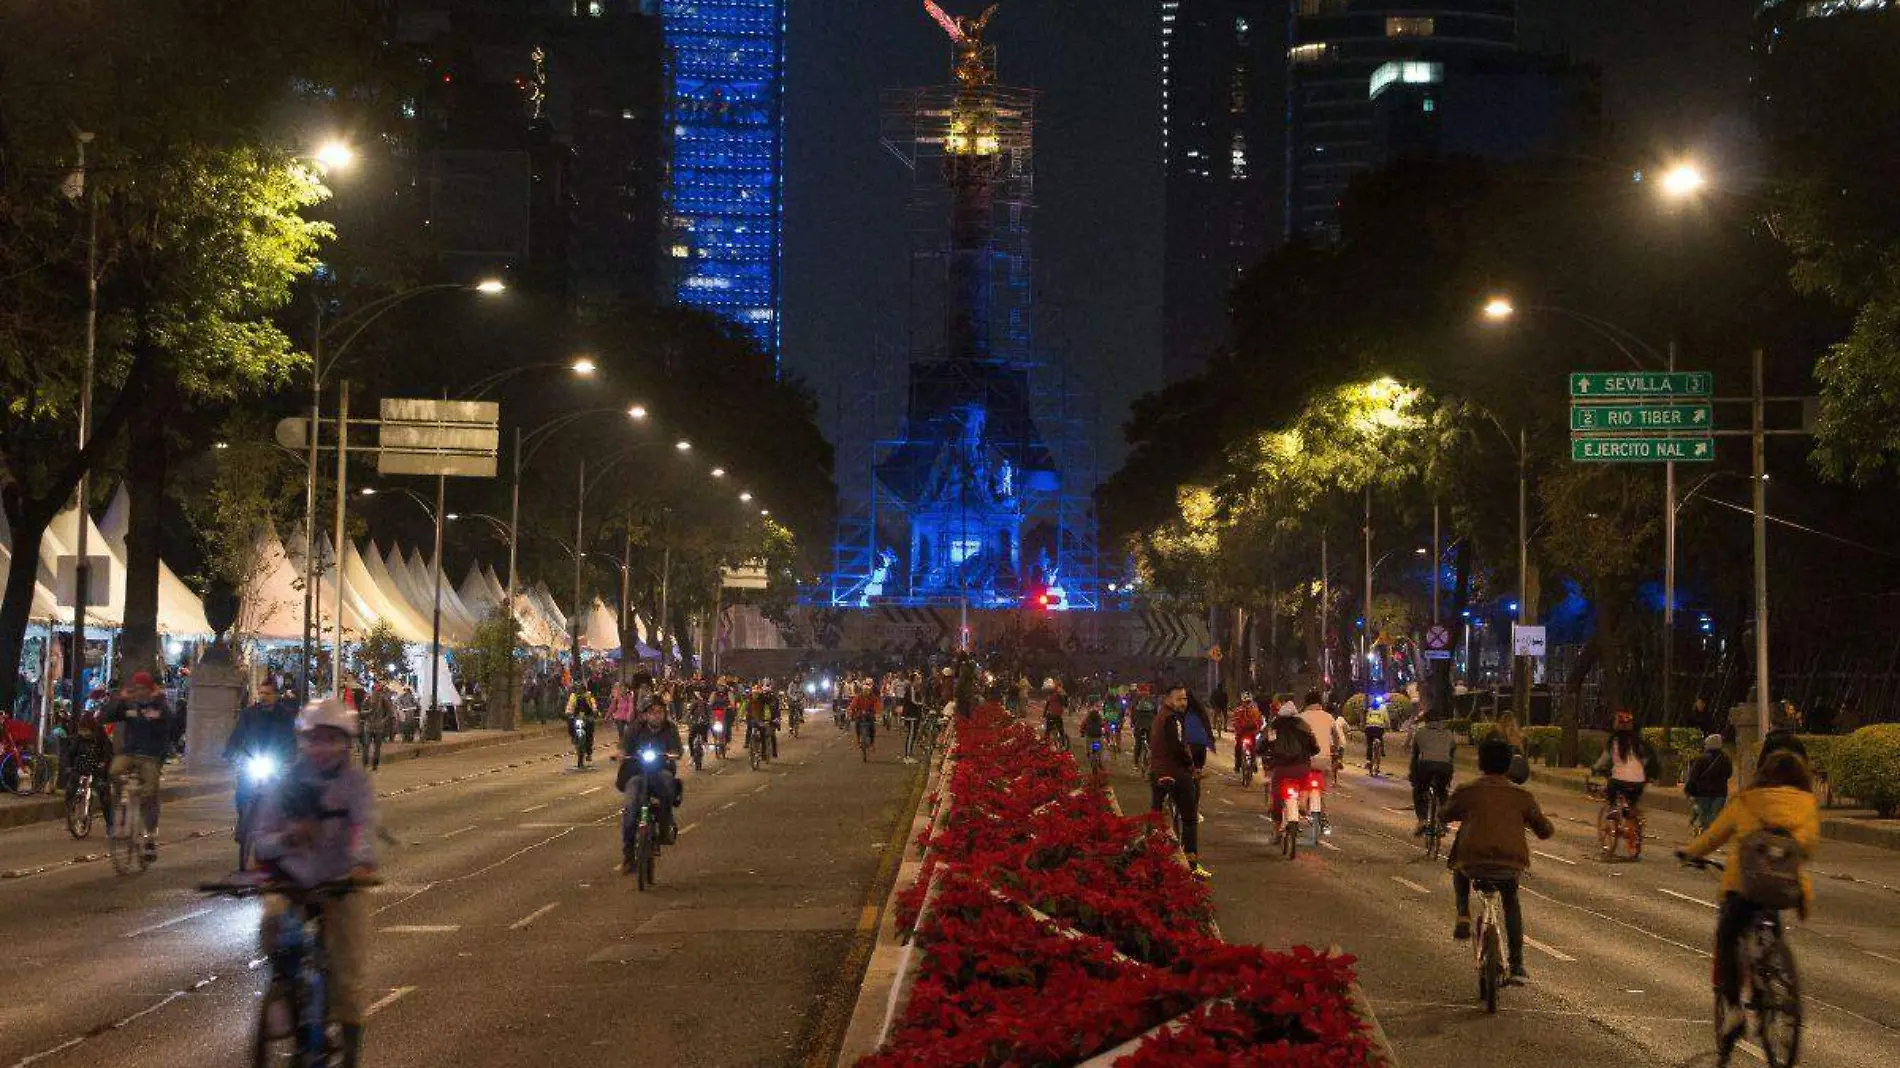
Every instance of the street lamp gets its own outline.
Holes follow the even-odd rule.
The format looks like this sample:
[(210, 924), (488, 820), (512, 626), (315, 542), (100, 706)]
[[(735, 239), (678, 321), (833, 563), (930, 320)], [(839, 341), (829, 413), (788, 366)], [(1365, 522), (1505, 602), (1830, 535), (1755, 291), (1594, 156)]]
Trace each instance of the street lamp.
[(739, 496), (739, 500), (743, 503), (749, 503), (752, 499), (752, 495), (748, 492), (742, 492)]
[(636, 421), (645, 420), (649, 414), (647, 408), (642, 405), (634, 405), (628, 409), (626, 414), (632, 419)]
[(1482, 309), (1482, 313), (1486, 319), (1495, 322), (1507, 320), (1515, 314), (1515, 308), (1513, 304), (1508, 298), (1501, 296), (1495, 296), (1486, 302)]
[(722, 467), (715, 467), (710, 471), (711, 477), (718, 479), (723, 479), (726, 475), (726, 470)]
[(488, 279), (477, 282), (474, 287), (476, 291), (486, 295), (500, 294), (507, 289), (506, 283), (498, 279)]
[[(439, 479), (436, 504), (433, 508), (421, 496), (406, 488), (398, 487), (396, 491), (411, 499), (428, 515), (434, 530), (434, 554), (432, 562), (432, 614), (430, 651), (428, 712), (422, 733), (425, 741), (440, 738), (440, 703), (439, 698), (441, 641), (443, 525), (446, 518), (443, 499), (444, 489), (443, 480)], [(374, 487), (365, 487), (359, 492), (365, 496), (377, 496), (378, 490)], [(339, 615), (339, 659), (341, 651)]]
[(1696, 165), (1690, 162), (1679, 162), (1668, 169), (1661, 178), (1660, 187), (1665, 195), (1673, 199), (1681, 200), (1694, 196), (1706, 186), (1706, 177)]
[(332, 139), (325, 142), (317, 148), (312, 157), (325, 172), (347, 168), (355, 161), (355, 151), (350, 145), (339, 139)]
[(684, 452), (692, 450), (692, 443), (684, 438), (676, 442), (675, 447), (678, 451)]
[(576, 359), (571, 363), (570, 368), (575, 374), (585, 377), (594, 375), (598, 369), (595, 361), (586, 357), (581, 357)]

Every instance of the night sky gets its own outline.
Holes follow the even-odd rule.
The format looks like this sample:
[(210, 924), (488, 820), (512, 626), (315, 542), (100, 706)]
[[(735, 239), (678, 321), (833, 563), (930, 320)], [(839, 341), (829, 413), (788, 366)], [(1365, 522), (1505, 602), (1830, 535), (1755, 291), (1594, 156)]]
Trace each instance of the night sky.
[[(1072, 368), (1101, 396), (1100, 475), (1105, 478), (1121, 461), (1121, 428), (1130, 401), (1159, 384), (1162, 235), (1157, 0), (1005, 0), (991, 30), (1004, 83), (1041, 90), (1036, 166), (1040, 208), (1032, 229), (1038, 262), (1038, 341), (1066, 353)], [(791, 0), (789, 6), (784, 338), (787, 367), (810, 380), (825, 405), (825, 429), (835, 437), (838, 398), (861, 385), (874, 352), (901, 361), (905, 306), (905, 169), (877, 145), (880, 89), (947, 82), (950, 59), (948, 41), (915, 0)], [(1523, 0), (1522, 31), (1527, 45), (1602, 64), (1607, 116), (1629, 144), (1660, 155), (1735, 142), (1745, 128), (1750, 0)], [(982, 0), (941, 0), (952, 14), (977, 14)]]

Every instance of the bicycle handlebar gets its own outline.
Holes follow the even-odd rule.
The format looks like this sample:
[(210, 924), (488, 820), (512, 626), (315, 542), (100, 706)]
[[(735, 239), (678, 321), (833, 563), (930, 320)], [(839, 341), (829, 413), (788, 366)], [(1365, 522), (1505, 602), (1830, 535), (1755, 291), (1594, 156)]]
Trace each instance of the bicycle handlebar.
[(1716, 871), (1721, 872), (1726, 870), (1725, 864), (1712, 858), (1692, 856), (1678, 849), (1676, 853), (1677, 859), (1686, 867)]
[(350, 877), (323, 881), (308, 887), (281, 879), (265, 877), (261, 879), (204, 883), (197, 887), (198, 891), (207, 895), (241, 898), (266, 894), (277, 894), (300, 900), (328, 897), (339, 897), (382, 884), (381, 877), (360, 878)]

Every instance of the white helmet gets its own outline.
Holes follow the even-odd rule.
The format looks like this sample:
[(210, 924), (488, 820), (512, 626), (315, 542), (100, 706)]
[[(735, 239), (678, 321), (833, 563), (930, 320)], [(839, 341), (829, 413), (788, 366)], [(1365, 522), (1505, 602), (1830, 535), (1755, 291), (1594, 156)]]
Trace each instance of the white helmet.
[(325, 727), (339, 730), (352, 739), (359, 735), (359, 714), (339, 698), (332, 697), (304, 705), (297, 718), (297, 729), (300, 734), (306, 734)]

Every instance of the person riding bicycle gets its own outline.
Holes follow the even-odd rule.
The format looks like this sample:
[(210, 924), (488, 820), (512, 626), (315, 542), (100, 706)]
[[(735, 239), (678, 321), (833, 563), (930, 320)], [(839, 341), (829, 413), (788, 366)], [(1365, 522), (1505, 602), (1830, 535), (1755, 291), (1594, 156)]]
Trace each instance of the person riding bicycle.
[(1364, 731), (1366, 739), (1366, 760), (1369, 771), (1373, 765), (1375, 752), (1390, 726), (1390, 718), (1385, 702), (1372, 703), (1369, 699), (1364, 718)]
[(1264, 729), (1264, 720), (1250, 692), (1243, 692), (1240, 702), (1231, 715), (1231, 724), (1234, 735), (1234, 766), (1237, 773), (1241, 770), (1245, 748), (1248, 744), (1257, 746), (1259, 733)]
[(849, 717), (864, 748), (874, 748), (878, 715), (875, 698), (870, 691), (870, 686), (866, 682), (854, 693), (849, 706)]
[(1066, 708), (1065, 694), (1061, 686), (1053, 680), (1045, 682), (1044, 691), (1043, 716), (1045, 741), (1056, 740), (1065, 748), (1068, 744), (1064, 715)]
[(1106, 722), (1100, 702), (1090, 702), (1086, 704), (1079, 729), (1085, 745), (1103, 742), (1106, 732)]
[[(665, 703), (657, 698), (649, 698), (640, 715), (630, 726), (622, 746), (621, 766), (616, 777), (616, 788), (627, 795), (622, 821), (623, 873), (635, 872), (634, 853), (641, 807), (655, 799), (659, 810), (659, 840), (669, 844), (677, 838), (674, 807), (681, 798), (676, 776), (677, 762), (683, 752), (678, 727), (667, 720)], [(650, 762), (644, 759), (649, 752), (656, 758)]]
[[(1271, 816), (1276, 824), (1281, 820), (1283, 797), (1282, 783), (1290, 781), (1304, 783), (1310, 775), (1312, 758), (1322, 751), (1311, 727), (1289, 699), (1278, 708), (1276, 717), (1267, 725), (1264, 761), (1270, 769), (1267, 788)], [(1318, 691), (1314, 691), (1307, 696), (1316, 702), (1319, 698)]]
[(261, 757), (271, 760), (280, 775), (291, 767), (297, 756), (299, 709), (279, 697), (275, 684), (267, 678), (259, 682), (254, 695), (254, 701), (240, 712), (237, 722), (224, 747), (222, 755), (224, 762), (238, 766), (236, 781), (236, 807), (241, 817), (257, 793), (265, 784), (246, 772), (242, 762)]
[(580, 721), (580, 737), (576, 744), (582, 752), (591, 752), (595, 729), (600, 714), (597, 701), (593, 693), (583, 686), (576, 685), (570, 691), (565, 708), (565, 716), (571, 724), (577, 717)]
[(1110, 690), (1102, 705), (1102, 710), (1105, 732), (1112, 741), (1113, 748), (1119, 753), (1121, 746), (1122, 733), (1127, 714), (1126, 702), (1118, 687)]
[(160, 812), (161, 768), (170, 750), (173, 710), (149, 672), (139, 671), (133, 674), (129, 684), (104, 707), (101, 719), (104, 724), (123, 723), (124, 727), (117, 741), (117, 750), (109, 766), (109, 776), (113, 781), (134, 773), (140, 781), (142, 811), (147, 837), (144, 844), (144, 855), (148, 863), (156, 859), (156, 836)]
[[(689, 746), (696, 741), (702, 746), (711, 745), (712, 712), (703, 700), (696, 694), (687, 699), (687, 710), (688, 742)], [(623, 743), (626, 730), (630, 730), (633, 721), (630, 717), (626, 726), (622, 729), (621, 736)]]
[(1307, 693), (1305, 707), (1301, 713), (1301, 717), (1312, 731), (1320, 749), (1314, 762), (1329, 776), (1335, 764), (1335, 754), (1342, 754), (1348, 741), (1343, 718), (1335, 716), (1325, 707), (1322, 694), (1316, 690)]
[[(288, 768), (280, 787), (263, 796), (257, 820), (256, 856), (275, 879), (306, 888), (337, 880), (373, 878), (377, 870), (374, 790), (367, 772), (349, 758), (360, 727), (358, 716), (341, 699), (331, 698), (305, 706), (295, 721), (300, 740), (298, 757)], [(354, 1068), (359, 1057), (365, 1006), (365, 968), (369, 938), (369, 911), (365, 897), (349, 894), (322, 899), (322, 933), (329, 974), (331, 1015), (341, 1027), (343, 1068)], [(290, 906), (284, 895), (266, 894), (259, 940), (266, 955), (277, 953), (276, 927)]]
[(1165, 800), (1172, 799), (1179, 817), (1181, 842), (1192, 874), (1198, 878), (1207, 878), (1212, 874), (1200, 864), (1198, 856), (1198, 792), (1194, 786), (1199, 773), (1194, 767), (1184, 732), (1182, 720), (1188, 707), (1186, 687), (1175, 685), (1167, 689), (1152, 727), (1149, 772), (1151, 791), (1151, 811), (1161, 812)]
[(913, 683), (907, 690), (907, 695), (904, 701), (902, 712), (905, 730), (903, 761), (907, 763), (914, 763), (916, 759), (913, 755), (922, 727), (925, 710), (917, 695), (918, 685)]
[(1613, 732), (1592, 770), (1593, 774), (1606, 777), (1605, 804), (1613, 808), (1625, 800), (1639, 826), (1644, 822), (1640, 803), (1646, 784), (1657, 778), (1660, 772), (1660, 763), (1654, 748), (1641, 738), (1636, 729), (1633, 716), (1628, 710), (1618, 710), (1613, 717)]
[(1449, 865), (1453, 873), (1456, 913), (1453, 937), (1462, 940), (1471, 936), (1470, 896), (1473, 879), (1482, 879), (1497, 885), (1502, 904), (1508, 944), (1509, 974), (1516, 981), (1528, 979), (1523, 958), (1524, 933), (1517, 879), (1530, 867), (1531, 859), (1526, 832), (1546, 840), (1554, 835), (1554, 826), (1542, 812), (1533, 795), (1508, 779), (1514, 751), (1508, 742), (1492, 737), (1478, 747), (1479, 778), (1460, 787), (1446, 802), (1441, 812), (1446, 822), (1462, 825), (1449, 851)]
[(1456, 741), (1449, 725), (1435, 708), (1427, 707), (1415, 720), (1411, 729), (1411, 751), (1409, 772), (1417, 821), (1415, 836), (1425, 836), (1427, 829), (1430, 797), (1435, 793), (1440, 801), (1441, 814), (1453, 777), (1453, 757), (1456, 747)]
[(1813, 887), (1805, 867), (1822, 837), (1818, 803), (1814, 794), (1812, 773), (1805, 758), (1784, 749), (1769, 756), (1760, 767), (1751, 786), (1737, 794), (1717, 815), (1708, 829), (1677, 853), (1682, 859), (1705, 859), (1733, 839), (1736, 843), (1725, 869), (1722, 882), (1723, 897), (1715, 934), (1714, 962), (1716, 987), (1726, 1009), (1718, 1050), (1724, 1060), (1746, 1026), (1740, 1005), (1739, 944), (1760, 913), (1772, 908), (1746, 896), (1747, 857), (1752, 845), (1765, 837), (1761, 832), (1786, 834), (1799, 850), (1801, 863), (1798, 913), (1805, 921), (1812, 905)]
[(1712, 825), (1716, 816), (1727, 803), (1730, 779), (1733, 775), (1733, 764), (1724, 750), (1724, 740), (1720, 734), (1709, 734), (1704, 741), (1704, 751), (1690, 766), (1684, 776), (1684, 793), (1690, 799), (1698, 827), (1705, 829)]
[(1146, 682), (1138, 685), (1132, 699), (1130, 718), (1137, 753), (1142, 753), (1147, 750), (1152, 730), (1158, 714), (1158, 708), (1152, 686)]
[(94, 790), (108, 802), (102, 812), (110, 822), (109, 791), (105, 789), (105, 778), (103, 774), (110, 765), (114, 747), (101, 720), (101, 710), (96, 706), (87, 706), (77, 716), (69, 717), (70, 730), (60, 741), (60, 774), (65, 798), (69, 806), (77, 795), (81, 776), (88, 773), (94, 776)]

